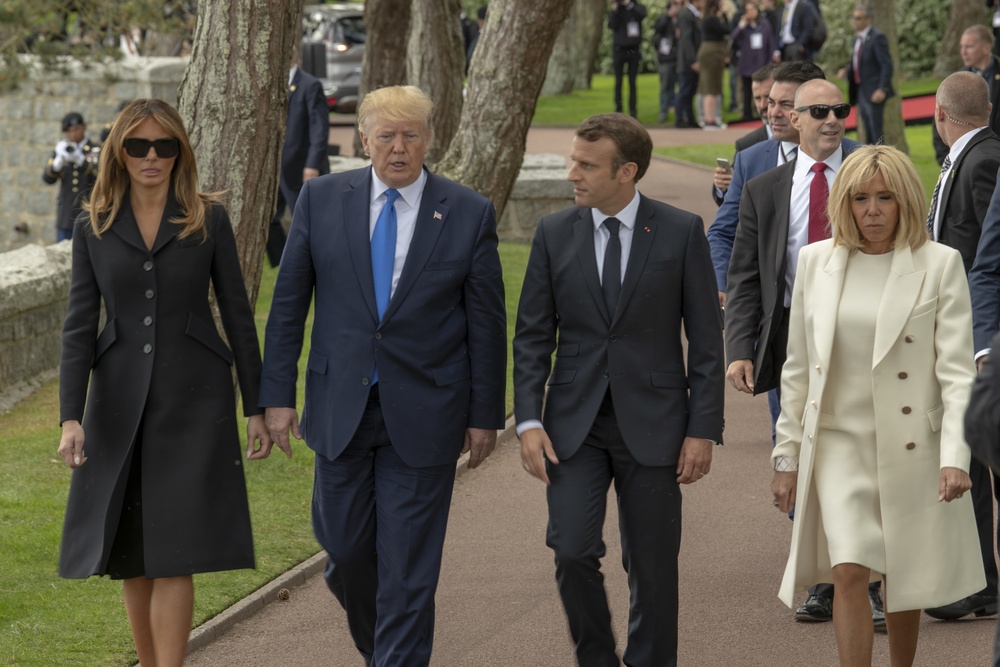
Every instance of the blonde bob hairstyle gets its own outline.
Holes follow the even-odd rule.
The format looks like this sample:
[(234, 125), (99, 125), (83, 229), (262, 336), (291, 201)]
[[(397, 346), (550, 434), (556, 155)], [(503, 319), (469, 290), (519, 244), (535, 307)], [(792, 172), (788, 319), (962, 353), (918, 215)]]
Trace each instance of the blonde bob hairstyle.
[(392, 122), (422, 122), (426, 130), (430, 133), (433, 109), (433, 100), (417, 86), (391, 86), (369, 91), (364, 97), (358, 111), (358, 128), (368, 136), (376, 120)]
[(864, 248), (864, 239), (853, 216), (851, 205), (853, 197), (871, 182), (877, 174), (881, 174), (888, 192), (892, 195), (898, 207), (898, 222), (895, 240), (895, 247), (909, 246), (914, 251), (929, 240), (926, 223), (925, 193), (920, 179), (911, 161), (905, 154), (893, 147), (884, 145), (869, 145), (858, 148), (846, 157), (834, 181), (829, 198), (828, 213), (835, 245), (848, 247), (852, 252)]
[(194, 153), (180, 116), (176, 110), (163, 100), (150, 98), (134, 100), (124, 108), (114, 123), (100, 153), (98, 175), (89, 199), (84, 204), (84, 210), (89, 214), (91, 228), (97, 238), (109, 229), (121, 211), (130, 186), (130, 178), (126, 166), (127, 155), (124, 149), (124, 141), (146, 118), (152, 118), (160, 124), (168, 137), (178, 139), (180, 149), (170, 176), (170, 187), (184, 215), (168, 221), (183, 226), (178, 237), (183, 238), (199, 232), (205, 235), (205, 218), (207, 208), (218, 201), (218, 193), (198, 193), (198, 177)]

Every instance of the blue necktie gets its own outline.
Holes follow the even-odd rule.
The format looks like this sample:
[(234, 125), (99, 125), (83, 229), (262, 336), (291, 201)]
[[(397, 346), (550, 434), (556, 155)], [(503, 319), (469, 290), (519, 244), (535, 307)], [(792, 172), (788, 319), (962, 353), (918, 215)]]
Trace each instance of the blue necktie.
[[(397, 228), (397, 218), (394, 204), (400, 193), (394, 189), (388, 189), (385, 194), (386, 202), (378, 216), (371, 240), (371, 254), (373, 277), (378, 317), (380, 322), (390, 300), (396, 246)], [(373, 385), (378, 379), (378, 371), (376, 366), (372, 379)]]

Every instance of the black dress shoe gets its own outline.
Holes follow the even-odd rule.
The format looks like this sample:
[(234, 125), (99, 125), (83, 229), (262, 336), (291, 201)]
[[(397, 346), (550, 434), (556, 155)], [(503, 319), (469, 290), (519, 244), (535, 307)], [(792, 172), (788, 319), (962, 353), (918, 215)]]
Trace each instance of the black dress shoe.
[(810, 595), (802, 606), (796, 609), (795, 614), (795, 620), (802, 622), (826, 622), (832, 620), (832, 598), (824, 595)]
[(961, 618), (968, 615), (973, 614), (977, 617), (992, 615), (996, 614), (998, 610), (998, 596), (974, 594), (956, 602), (936, 608), (926, 609), (925, 613), (934, 618), (944, 620), (952, 620)]
[(886, 632), (886, 623), (883, 604), (879, 587), (869, 587), (869, 595), (872, 611), (872, 620), (875, 631), (880, 632)]

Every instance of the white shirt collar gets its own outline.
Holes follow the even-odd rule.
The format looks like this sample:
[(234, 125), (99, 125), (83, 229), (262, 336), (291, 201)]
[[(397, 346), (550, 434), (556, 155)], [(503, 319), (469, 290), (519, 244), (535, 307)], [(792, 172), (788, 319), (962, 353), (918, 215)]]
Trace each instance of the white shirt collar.
[(960, 137), (950, 148), (948, 155), (953, 165), (958, 157), (964, 150), (973, 137), (986, 128), (986, 126), (982, 126), (969, 131)]
[[(797, 155), (795, 170), (796, 176), (800, 175), (811, 170), (813, 164), (819, 161), (810, 156), (800, 148)], [(843, 159), (843, 150), (841, 145), (832, 154), (822, 161), (827, 165), (827, 169), (831, 174), (835, 174), (840, 169)]]
[(603, 213), (598, 208), (592, 208), (591, 211), (595, 231), (599, 230), (607, 218), (614, 217), (618, 219), (621, 224), (631, 231), (634, 228), (637, 216), (640, 198), (638, 190), (636, 190), (632, 199), (622, 210), (615, 214), (610, 216)]
[[(409, 185), (396, 189), (400, 193), (400, 197), (408, 206), (412, 207), (418, 202), (427, 179), (427, 172), (422, 168), (418, 179)], [(373, 202), (385, 193), (390, 187), (379, 179), (375, 172), (374, 167), (371, 170), (372, 179), (371, 200)]]
[(867, 37), (871, 30), (872, 26), (869, 26), (864, 29), (855, 35), (863, 41)]
[(293, 64), (290, 69), (290, 73), (288, 83), (290, 87), (293, 81), (298, 69), (297, 65)]

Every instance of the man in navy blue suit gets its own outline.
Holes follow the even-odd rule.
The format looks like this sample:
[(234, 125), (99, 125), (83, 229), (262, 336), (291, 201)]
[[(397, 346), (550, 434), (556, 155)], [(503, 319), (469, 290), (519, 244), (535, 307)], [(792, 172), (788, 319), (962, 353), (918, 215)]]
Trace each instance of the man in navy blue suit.
[[(419, 667), (429, 664), (434, 627), (434, 602), (457, 458), (468, 450), (470, 468), (476, 468), (491, 452), (504, 419), (506, 352), (505, 305), (493, 204), (476, 192), (431, 173), (422, 166), (431, 138), (432, 101), (414, 86), (395, 86), (368, 92), (357, 114), (361, 140), (372, 166), (307, 181), (299, 197), (277, 281), (267, 326), (260, 402), (275, 443), (290, 456), (289, 431), (316, 452), (313, 509), (313, 530), (329, 557), (325, 575), (329, 588), (345, 609), (352, 638), (369, 665)], [(306, 377), (305, 403), (300, 424), (295, 410), (297, 369), (307, 315), (314, 300), (314, 320)]]
[(880, 31), (872, 27), (873, 18), (871, 8), (860, 4), (852, 12), (852, 24), (856, 34), (850, 65), (838, 72), (839, 77), (848, 81), (849, 103), (856, 104), (864, 128), (866, 143), (871, 144), (884, 143), (883, 128), (884, 107), (886, 100), (894, 94), (892, 86), (893, 68), (887, 37)]
[(271, 266), (278, 266), (287, 236), (281, 222), (286, 207), (293, 214), (299, 192), (306, 181), (329, 172), (329, 161), (327, 148), (329, 132), (329, 110), (321, 83), (317, 78), (306, 72), (293, 63), (290, 72), (286, 131), (282, 154), (277, 208), (270, 227), (266, 249)]

